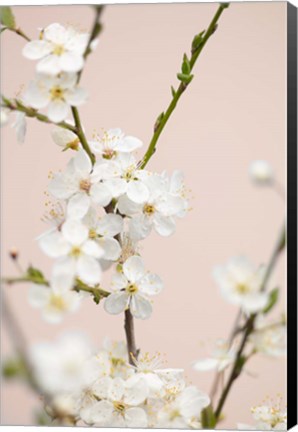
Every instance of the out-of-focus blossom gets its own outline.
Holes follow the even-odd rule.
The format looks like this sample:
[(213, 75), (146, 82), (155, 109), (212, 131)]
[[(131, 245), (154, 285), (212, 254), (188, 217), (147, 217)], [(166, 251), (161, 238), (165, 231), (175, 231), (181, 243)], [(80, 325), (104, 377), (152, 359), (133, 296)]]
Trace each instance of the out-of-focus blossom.
[(272, 168), (268, 162), (263, 160), (257, 160), (252, 163), (249, 168), (249, 173), (251, 178), (256, 184), (261, 185), (271, 185), (274, 179), (274, 174)]
[(25, 102), (33, 108), (38, 109), (42, 109), (47, 107), (47, 115), (52, 122), (58, 123), (66, 119), (70, 111), (70, 107), (76, 107), (82, 105), (87, 100), (87, 94), (85, 90), (77, 86), (77, 74), (63, 73), (57, 76), (44, 75), (39, 74), (36, 79), (30, 83), (24, 95)]
[(263, 282), (265, 269), (264, 267), (255, 267), (244, 257), (236, 257), (231, 259), (226, 265), (216, 267), (213, 274), (216, 281), (220, 288), (223, 297), (229, 302), (241, 307), (244, 312), (248, 314), (258, 312), (264, 309), (269, 300), (269, 294), (265, 292), (260, 291)]
[(218, 340), (215, 348), (213, 352), (211, 357), (194, 362), (193, 368), (198, 371), (207, 371), (215, 369), (219, 372), (223, 371), (225, 369), (234, 362), (236, 356), (236, 352), (234, 347), (229, 347), (227, 343), (222, 340)]

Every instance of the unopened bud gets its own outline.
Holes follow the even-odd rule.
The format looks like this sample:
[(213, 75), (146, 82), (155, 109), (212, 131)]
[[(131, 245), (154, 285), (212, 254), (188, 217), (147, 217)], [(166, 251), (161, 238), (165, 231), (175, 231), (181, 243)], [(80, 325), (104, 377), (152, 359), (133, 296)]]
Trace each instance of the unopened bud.
[(16, 248), (12, 248), (9, 252), (9, 255), (11, 259), (16, 260), (18, 259), (19, 253), (17, 249)]

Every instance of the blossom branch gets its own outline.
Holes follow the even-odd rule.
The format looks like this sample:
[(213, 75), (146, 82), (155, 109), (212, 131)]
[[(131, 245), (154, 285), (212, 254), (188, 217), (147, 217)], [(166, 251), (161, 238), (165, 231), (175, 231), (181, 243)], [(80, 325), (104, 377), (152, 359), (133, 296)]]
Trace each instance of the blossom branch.
[[(242, 371), (244, 365), (248, 359), (248, 358), (243, 355), (244, 350), (249, 337), (254, 330), (254, 325), (258, 314), (252, 314), (247, 320), (245, 324), (245, 329), (236, 356), (233, 366), (226, 384), (221, 395), (216, 409), (214, 414), (217, 421), (220, 417), (222, 410), (232, 386), (235, 381), (240, 375)], [(263, 279), (260, 291), (265, 291), (267, 286), (268, 281), (271, 275), (276, 263), (278, 258), (285, 247), (286, 241), (286, 235), (285, 226), (283, 226), (272, 254)]]
[(159, 116), (154, 127), (154, 133), (148, 148), (140, 164), (140, 166), (143, 170), (155, 152), (157, 142), (163, 130), (183, 93), (194, 76), (191, 73), (196, 62), (208, 40), (216, 30), (218, 21), (223, 11), (230, 5), (227, 3), (221, 3), (206, 32), (204, 32), (196, 36), (193, 41), (191, 57), (189, 61), (187, 59), (187, 74), (178, 74), (178, 78), (182, 81), (181, 82), (177, 90), (172, 89), (173, 98), (166, 111)]
[[(50, 286), (49, 280), (45, 279), (41, 272), (37, 270), (30, 267), (25, 275), (18, 277), (13, 277), (3, 278), (2, 282), (10, 285), (18, 283), (33, 283), (39, 285)], [(72, 290), (79, 292), (81, 291), (90, 293), (94, 298), (94, 300), (97, 304), (103, 298), (107, 297), (110, 293), (98, 286), (94, 287), (91, 287), (81, 281), (81, 280), (77, 279), (75, 284)]]
[(20, 100), (16, 99), (11, 100), (3, 96), (2, 97), (1, 107), (3, 108), (7, 108), (13, 111), (18, 111), (24, 113), (27, 117), (31, 118), (35, 118), (41, 122), (45, 123), (58, 125), (58, 126), (62, 128), (67, 129), (77, 134), (77, 130), (76, 127), (69, 124), (65, 122), (56, 123), (50, 120), (46, 115), (40, 114), (37, 110), (27, 106), (23, 104)]
[(92, 165), (94, 165), (95, 161), (95, 157), (93, 153), (92, 153), (85, 135), (82, 126), (80, 118), (78, 109), (76, 107), (72, 107), (71, 109), (75, 124), (76, 133), (79, 139), (84, 150), (85, 150), (89, 157), (91, 161)]
[(138, 355), (138, 349), (136, 348), (136, 344), (134, 328), (134, 322), (133, 317), (129, 309), (125, 310), (125, 320), (124, 325), (126, 337), (128, 353), (129, 353), (129, 362), (131, 365), (135, 365), (135, 360), (137, 359)]
[[(85, 60), (86, 60), (88, 56), (91, 52), (92, 51), (91, 47), (92, 43), (96, 38), (98, 36), (102, 29), (102, 25), (100, 22), (101, 15), (104, 9), (104, 5), (94, 5), (94, 7), (96, 11), (94, 22), (90, 35), (88, 43), (83, 56)], [(82, 69), (78, 74), (78, 78), (77, 82), (79, 82), (81, 78), (82, 73)]]
[(8, 30), (20, 36), (26, 40), (28, 42), (32, 41), (31, 40), (23, 31), (21, 28), (15, 28), (5, 27), (5, 30)]

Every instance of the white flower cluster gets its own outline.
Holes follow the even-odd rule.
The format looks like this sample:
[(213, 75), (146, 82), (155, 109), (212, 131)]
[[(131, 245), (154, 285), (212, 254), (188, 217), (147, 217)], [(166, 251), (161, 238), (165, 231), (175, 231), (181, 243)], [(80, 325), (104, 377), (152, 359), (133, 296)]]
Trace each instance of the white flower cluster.
[(287, 430), (287, 413), (286, 409), (282, 409), (279, 403), (277, 406), (264, 404), (264, 405), (257, 406), (251, 408), (251, 412), (254, 419), (256, 423), (254, 426), (249, 425), (240, 423), (237, 425), (239, 430), (271, 430), (280, 431)]
[(79, 421), (89, 425), (94, 425), (104, 427), (133, 427), (172, 428), (201, 428), (200, 417), (202, 409), (210, 404), (210, 398), (194, 386), (186, 384), (183, 377), (183, 369), (174, 369), (162, 368), (163, 364), (158, 355), (151, 357), (146, 353), (132, 366), (127, 363), (128, 354), (125, 343), (116, 343), (106, 339), (101, 350), (95, 354), (82, 334), (66, 333), (55, 343), (42, 343), (32, 347), (30, 357), (33, 367), (34, 375), (38, 384), (47, 396), (47, 400), (55, 410), (61, 418), (71, 416), (77, 425)]
[(112, 314), (118, 314), (128, 308), (136, 318), (145, 319), (151, 315), (152, 309), (151, 298), (162, 291), (163, 285), (159, 276), (145, 271), (144, 263), (137, 252), (137, 244), (154, 229), (162, 236), (168, 236), (175, 231), (175, 219), (183, 216), (188, 208), (182, 174), (177, 170), (170, 178), (165, 173), (157, 174), (140, 168), (132, 152), (142, 146), (142, 142), (135, 137), (127, 136), (119, 129), (110, 130), (88, 144), (97, 156), (94, 166), (85, 151), (78, 143), (76, 135), (61, 128), (55, 128), (52, 135), (55, 142), (65, 148), (77, 148), (76, 154), (69, 162), (64, 172), (52, 174), (49, 186), (49, 193), (57, 202), (50, 212), (47, 218), (51, 222), (52, 228), (39, 237), (39, 245), (44, 253), (55, 260), (50, 286), (33, 286), (30, 292), (30, 301), (32, 305), (42, 309), (44, 318), (51, 322), (59, 322), (66, 312), (76, 310), (83, 295), (75, 290), (77, 279), (93, 288), (100, 283), (103, 270), (114, 264), (116, 269), (111, 285), (112, 291), (105, 301), (105, 310)]
[[(48, 26), (40, 31), (39, 39), (28, 42), (23, 49), (23, 55), (30, 60), (38, 60), (36, 68), (37, 74), (35, 80), (31, 82), (24, 96), (24, 101), (30, 106), (35, 109), (40, 109), (47, 108), (47, 115), (52, 122), (60, 122), (66, 119), (71, 106), (78, 106), (85, 102), (87, 97), (86, 91), (78, 87), (78, 74), (82, 69), (84, 65), (84, 54), (88, 45), (89, 37), (89, 33), (81, 33), (77, 31), (72, 27), (66, 28), (56, 22)], [(91, 47), (95, 46), (94, 42)]]

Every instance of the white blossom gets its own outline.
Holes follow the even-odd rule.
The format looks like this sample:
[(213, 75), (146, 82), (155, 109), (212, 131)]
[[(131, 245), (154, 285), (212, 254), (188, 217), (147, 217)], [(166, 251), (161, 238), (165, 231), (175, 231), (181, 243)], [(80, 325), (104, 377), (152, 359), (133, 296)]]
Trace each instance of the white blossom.
[(25, 114), (21, 112), (17, 112), (15, 116), (15, 120), (12, 124), (12, 126), (15, 130), (16, 131), (17, 139), (19, 143), (23, 143), (25, 139), (27, 129), (26, 118)]
[(199, 423), (201, 411), (210, 404), (210, 398), (199, 390), (194, 386), (189, 386), (184, 389), (172, 400), (165, 404), (158, 414), (158, 428), (175, 428), (179, 429), (186, 428), (190, 428), (192, 423), (197, 419), (196, 423)]
[(40, 309), (43, 317), (47, 322), (56, 324), (61, 322), (65, 315), (65, 314), (76, 311), (80, 305), (82, 297), (79, 293), (72, 291), (73, 279), (71, 274), (68, 274), (67, 269), (58, 272), (54, 269), (49, 286), (33, 284), (29, 291), (29, 302), (31, 306)]
[(80, 143), (79, 139), (75, 133), (68, 129), (62, 128), (58, 126), (55, 126), (52, 131), (51, 134), (53, 141), (59, 146), (64, 148), (65, 149), (69, 149), (78, 150), (80, 145)]
[(87, 46), (89, 38), (89, 34), (76, 32), (74, 28), (66, 28), (57, 23), (53, 23), (41, 31), (39, 40), (34, 40), (27, 43), (23, 49), (23, 55), (27, 58), (33, 60), (39, 60), (37, 64), (37, 72), (53, 75), (57, 75), (61, 72), (78, 72), (83, 68), (84, 62), (83, 55)]
[(152, 357), (148, 353), (139, 355), (141, 356), (137, 359), (134, 359), (134, 366), (132, 366), (136, 373), (134, 376), (134, 380), (144, 379), (146, 382), (149, 389), (149, 398), (161, 398), (165, 395), (167, 391), (174, 387), (177, 388), (178, 386), (182, 389), (184, 386), (184, 382), (183, 375), (184, 371), (183, 369), (163, 368), (161, 359), (158, 354)]
[(264, 267), (254, 267), (245, 257), (236, 257), (231, 259), (225, 266), (220, 266), (216, 267), (213, 274), (215, 279), (221, 290), (223, 297), (229, 302), (242, 308), (244, 312), (249, 314), (261, 311), (268, 304), (269, 298), (269, 294), (265, 292), (260, 291), (263, 282), (265, 269)]
[(144, 183), (142, 179), (145, 173), (143, 170), (138, 169), (137, 163), (133, 155), (127, 152), (128, 153), (120, 153), (116, 159), (112, 160), (106, 160), (102, 164), (101, 168), (102, 172), (102, 181), (108, 188), (111, 191), (113, 198), (117, 198), (125, 194), (134, 203), (143, 203), (149, 198), (149, 192), (148, 188)]
[(77, 86), (77, 75), (70, 73), (63, 73), (57, 76), (44, 75), (39, 74), (35, 80), (30, 83), (25, 93), (24, 98), (27, 104), (36, 109), (47, 108), (47, 115), (52, 122), (58, 123), (66, 119), (72, 106), (76, 107), (81, 105), (87, 100), (87, 94), (85, 90)]
[(92, 168), (90, 159), (85, 151), (82, 149), (77, 152), (75, 157), (70, 160), (64, 173), (56, 173), (50, 183), (48, 188), (50, 193), (57, 199), (68, 200), (67, 209), (67, 213), (68, 217), (81, 219), (86, 215), (92, 202), (93, 203), (104, 206), (108, 205), (112, 198), (112, 195), (106, 186), (98, 181), (98, 171), (101, 165), (97, 164)]
[(133, 239), (138, 240), (143, 239), (148, 236), (153, 228), (162, 236), (170, 236), (175, 230), (175, 217), (180, 216), (184, 213), (186, 206), (186, 201), (176, 190), (174, 194), (172, 183), (165, 175), (152, 174), (144, 172), (142, 176), (143, 183), (149, 191), (149, 195), (144, 203), (137, 205), (127, 196), (120, 197), (118, 204), (119, 211), (124, 214), (132, 217), (130, 223), (130, 234)]
[(92, 206), (83, 220), (84, 224), (88, 227), (89, 231), (89, 238), (94, 239), (100, 246), (104, 252), (102, 259), (116, 261), (120, 256), (121, 252), (121, 248), (119, 242), (114, 237), (122, 232), (123, 226), (123, 220), (121, 216), (116, 214), (109, 213), (100, 218), (98, 217), (95, 209)]
[(10, 110), (5, 108), (1, 108), (0, 111), (0, 125), (1, 127), (6, 125), (9, 121), (9, 116)]
[(269, 185), (273, 182), (274, 178), (274, 174), (272, 168), (268, 162), (263, 160), (256, 160), (250, 165), (249, 169), (249, 173), (251, 178), (256, 184), (261, 185)]
[(51, 343), (47, 342), (36, 344), (30, 350), (30, 359), (33, 366), (34, 375), (39, 385), (47, 394), (54, 395), (73, 393), (81, 391), (84, 377), (83, 375), (85, 363), (92, 353), (92, 349), (90, 343), (83, 334), (76, 332), (67, 332), (60, 336), (57, 341)]
[(119, 153), (130, 153), (141, 147), (144, 144), (138, 138), (131, 136), (126, 136), (119, 128), (115, 128), (104, 132), (102, 136), (97, 136), (97, 139), (89, 142), (90, 147), (95, 154), (100, 154), (103, 158), (108, 159), (113, 159), (117, 157)]
[(149, 318), (152, 312), (152, 306), (149, 298), (157, 294), (162, 290), (163, 286), (161, 279), (156, 274), (146, 273), (142, 259), (138, 256), (131, 256), (123, 265), (123, 272), (116, 272), (112, 281), (112, 287), (114, 287), (114, 291), (106, 298), (104, 307), (107, 312), (113, 314), (118, 314), (129, 308), (134, 317), (142, 319)]
[(273, 430), (280, 431), (287, 430), (287, 412), (279, 406), (260, 405), (255, 407), (251, 408), (251, 412), (256, 424), (252, 426), (240, 423), (237, 425), (239, 430)]
[(84, 421), (88, 424), (94, 424), (103, 427), (147, 427), (147, 416), (145, 410), (139, 406), (144, 402), (148, 395), (148, 388), (145, 381), (139, 380), (138, 382), (132, 381), (129, 377), (126, 381), (121, 378), (105, 377), (98, 381), (95, 389), (98, 400), (87, 409), (85, 408), (80, 414)]
[(236, 352), (234, 347), (229, 347), (227, 343), (222, 340), (218, 340), (215, 348), (213, 352), (211, 357), (194, 362), (193, 368), (198, 371), (207, 371), (215, 369), (219, 372), (223, 371), (225, 369), (234, 362), (236, 356)]
[(86, 283), (91, 285), (99, 283), (102, 273), (99, 259), (103, 256), (104, 252), (97, 242), (89, 238), (89, 230), (83, 223), (77, 220), (67, 219), (63, 224), (61, 230), (55, 230), (47, 233), (39, 238), (39, 244), (44, 253), (49, 257), (59, 259), (55, 264), (56, 273), (64, 272), (74, 278), (76, 276)]
[(262, 317), (258, 317), (255, 323), (254, 330), (249, 339), (255, 351), (266, 355), (272, 357), (280, 357), (286, 355), (286, 328), (284, 324), (280, 323), (266, 323)]

